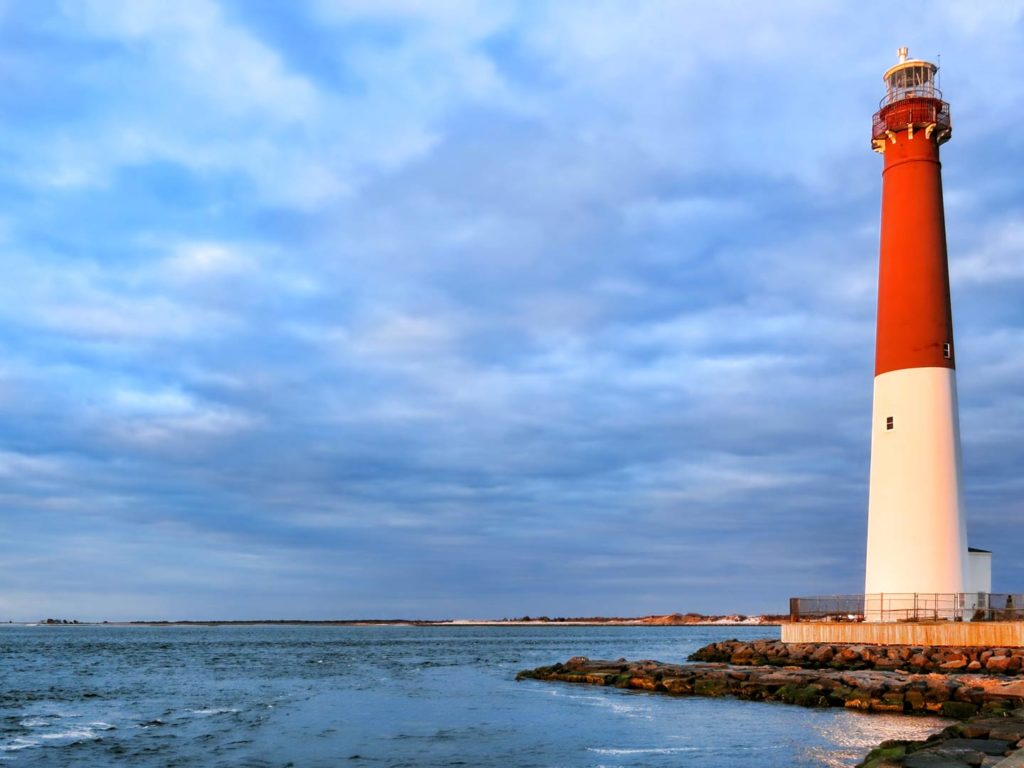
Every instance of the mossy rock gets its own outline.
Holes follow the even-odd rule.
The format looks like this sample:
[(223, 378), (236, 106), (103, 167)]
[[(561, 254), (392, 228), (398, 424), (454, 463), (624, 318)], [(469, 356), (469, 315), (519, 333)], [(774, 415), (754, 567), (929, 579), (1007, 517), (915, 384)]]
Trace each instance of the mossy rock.
[(883, 745), (872, 750), (865, 758), (863, 762), (859, 764), (858, 768), (879, 768), (887, 762), (900, 760), (906, 753), (906, 747), (902, 745), (894, 746), (885, 746)]
[(1009, 701), (997, 700), (989, 700), (984, 703), (981, 708), (981, 713), (988, 714), (1003, 715), (1014, 709), (1014, 704)]
[(919, 712), (926, 710), (925, 701), (925, 695), (921, 690), (915, 689), (910, 689), (904, 692), (904, 698), (908, 711)]
[(807, 707), (828, 706), (828, 699), (824, 696), (822, 686), (815, 684), (800, 686), (793, 684), (788, 684), (779, 688), (776, 692), (775, 697), (786, 703)]
[(801, 687), (793, 684), (786, 684), (777, 689), (774, 694), (774, 698), (790, 704), (794, 703), (797, 695)]
[(944, 716), (963, 720), (969, 718), (977, 713), (977, 707), (973, 704), (965, 702), (949, 701), (944, 701), (941, 706), (941, 714)]
[(871, 706), (872, 711), (881, 712), (885, 712), (900, 713), (904, 711), (905, 707), (904, 697), (902, 693), (891, 692), (882, 695), (880, 699), (873, 700)]
[(696, 681), (694, 687), (694, 694), (702, 696), (721, 696), (729, 693), (729, 687), (726, 681), (720, 679), (710, 678)]
[(674, 677), (662, 678), (661, 685), (668, 693), (680, 695), (687, 695), (694, 693), (692, 682), (692, 678)]
[(753, 682), (744, 682), (736, 692), (738, 697), (748, 700), (756, 701), (771, 700), (774, 698), (769, 690), (763, 685)]
[(563, 670), (563, 665), (560, 663), (554, 665), (519, 671), (516, 676), (516, 680), (525, 679), (537, 679), (541, 680), (549, 678)]
[(840, 685), (831, 690), (827, 694), (828, 702), (833, 706), (844, 706), (846, 701), (853, 694), (853, 689)]
[(616, 675), (611, 684), (619, 688), (628, 688), (632, 675), (627, 673)]
[(872, 698), (870, 691), (858, 688), (853, 690), (845, 699), (844, 706), (851, 709), (870, 710)]

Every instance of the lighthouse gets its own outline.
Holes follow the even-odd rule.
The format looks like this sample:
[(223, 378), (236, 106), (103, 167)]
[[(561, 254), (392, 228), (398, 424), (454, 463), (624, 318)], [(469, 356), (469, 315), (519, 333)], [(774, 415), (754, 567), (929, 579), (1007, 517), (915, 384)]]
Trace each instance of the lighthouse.
[(961, 459), (956, 380), (956, 355), (951, 311), (939, 149), (951, 136), (950, 110), (936, 86), (937, 65), (908, 57), (908, 48), (900, 48), (897, 63), (883, 74), (886, 92), (873, 119), (872, 146), (883, 158), (875, 371), (873, 399), (865, 593), (868, 620), (912, 600), (915, 593), (960, 594), (968, 591), (968, 551), (961, 487)]

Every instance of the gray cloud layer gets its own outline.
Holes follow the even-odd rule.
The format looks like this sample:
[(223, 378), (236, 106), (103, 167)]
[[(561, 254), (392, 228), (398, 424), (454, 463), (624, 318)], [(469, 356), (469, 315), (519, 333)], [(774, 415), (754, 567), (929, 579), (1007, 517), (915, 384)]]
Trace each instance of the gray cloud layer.
[(1021, 84), (1007, 65), (1022, 48), (1020, 3), (892, 7), (884, 31), (860, 6), (692, 4), (315, 3), (284, 7), (198, 0), (186, 4), (63, 2), (46, 13), (2, 10), (11, 43), (2, 55), (0, 252), (7, 278), (0, 287), (0, 475), (3, 498), (0, 615), (12, 618), (452, 616), (785, 610), (788, 595), (859, 591), (863, 564), (880, 161), (867, 150), (868, 120), (881, 94), (880, 75), (901, 43), (923, 57), (940, 50), (957, 132), (944, 153), (971, 539), (996, 551), (996, 587), (1020, 589), (1020, 405), (1024, 215), (1019, 183)]

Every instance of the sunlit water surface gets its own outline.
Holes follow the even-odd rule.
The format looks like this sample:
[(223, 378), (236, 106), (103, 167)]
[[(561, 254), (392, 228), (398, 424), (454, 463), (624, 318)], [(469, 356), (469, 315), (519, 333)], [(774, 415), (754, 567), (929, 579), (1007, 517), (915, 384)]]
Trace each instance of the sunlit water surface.
[(883, 738), (919, 738), (943, 726), (944, 721), (721, 699), (682, 698), (576, 685), (513, 680), (517, 671), (584, 655), (594, 658), (650, 658), (676, 663), (707, 642), (730, 638), (779, 637), (776, 627), (521, 627), (511, 628), (307, 627), (6, 627), (0, 628), (0, 766), (291, 766), (673, 766), (749, 768), (852, 765)]

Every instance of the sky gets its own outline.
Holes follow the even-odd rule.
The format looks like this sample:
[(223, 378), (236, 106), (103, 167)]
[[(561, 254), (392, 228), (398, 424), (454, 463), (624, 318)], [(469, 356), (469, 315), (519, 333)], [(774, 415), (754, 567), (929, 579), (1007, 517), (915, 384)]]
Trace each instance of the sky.
[(965, 496), (971, 545), (994, 550), (994, 589), (1024, 591), (1024, 130), (1024, 2), (505, 2), (501, 0), (174, 0), (0, 0), (0, 619), (435, 618), (786, 612), (789, 596), (863, 591), (881, 158), (869, 150), (870, 121), (898, 46), (939, 63), (955, 131), (942, 151), (960, 393)]

